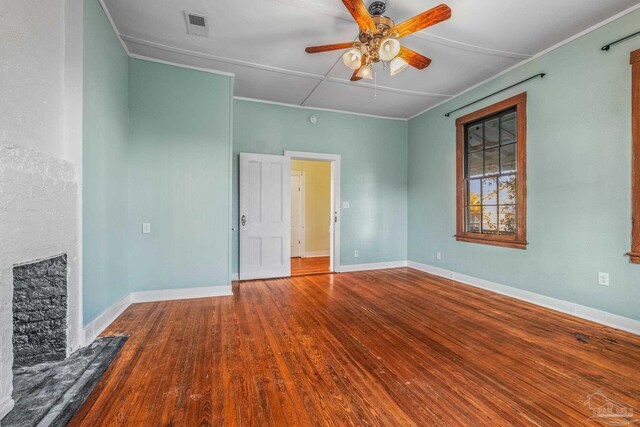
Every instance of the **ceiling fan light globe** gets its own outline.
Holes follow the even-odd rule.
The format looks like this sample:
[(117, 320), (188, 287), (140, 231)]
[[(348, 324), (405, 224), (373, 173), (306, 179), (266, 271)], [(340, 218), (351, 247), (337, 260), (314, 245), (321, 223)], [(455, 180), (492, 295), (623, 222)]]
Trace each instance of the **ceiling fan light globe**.
[(358, 77), (362, 79), (367, 79), (372, 80), (373, 76), (371, 65), (365, 65), (360, 68), (360, 69), (356, 75)]
[(403, 58), (399, 57), (396, 57), (391, 60), (390, 65), (390, 75), (393, 76), (399, 73), (405, 69), (408, 65), (408, 64)]
[(394, 38), (387, 37), (382, 40), (379, 50), (379, 55), (380, 59), (385, 61), (389, 61), (396, 57), (400, 51), (400, 42)]
[(361, 62), (362, 54), (360, 50), (355, 48), (350, 48), (343, 56), (343, 61), (345, 65), (351, 69), (356, 69), (361, 66)]

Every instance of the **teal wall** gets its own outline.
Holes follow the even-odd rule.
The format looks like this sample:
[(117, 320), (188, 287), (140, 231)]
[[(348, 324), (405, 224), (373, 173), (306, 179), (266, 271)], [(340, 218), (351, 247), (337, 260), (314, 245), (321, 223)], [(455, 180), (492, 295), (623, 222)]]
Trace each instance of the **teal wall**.
[[(342, 210), (341, 237), (341, 265), (405, 260), (407, 253), (407, 122), (268, 104), (236, 100), (234, 104), (233, 187), (233, 215), (234, 227), (238, 228), (238, 174), (239, 152), (246, 152), (282, 155), (285, 150), (341, 154), (341, 200), (350, 202), (350, 208)], [(238, 272), (238, 232), (233, 235), (233, 271)], [(318, 122), (314, 125), (307, 120), (311, 114), (317, 116)], [(354, 249), (359, 250), (359, 258), (353, 258)]]
[[(631, 219), (630, 194), (631, 114), (630, 110), (631, 70), (628, 53), (640, 47), (640, 40), (636, 39), (617, 46), (608, 53), (600, 52), (601, 45), (636, 31), (640, 12), (634, 12), (551, 52), (410, 121), (409, 126), (409, 172), (408, 187), (409, 259), (640, 320), (640, 266), (630, 264), (625, 254), (630, 248)], [(452, 237), (455, 233), (455, 118), (518, 93), (528, 91), (528, 250), (521, 250), (458, 242)], [(539, 72), (549, 73), (545, 79), (533, 81), (446, 118), (446, 112)], [(611, 273), (610, 287), (597, 286), (598, 271)], [(442, 261), (435, 260), (436, 251), (442, 251)]]
[(127, 215), (128, 99), (128, 58), (97, 0), (84, 0), (84, 13), (83, 144), (83, 317), (85, 325), (127, 293)]
[[(131, 291), (225, 285), (230, 283), (229, 264), (231, 148), (231, 110), (233, 78), (141, 60), (131, 59), (129, 74), (130, 116), (128, 250), (129, 287)], [(142, 222), (151, 222), (151, 234), (142, 234)]]

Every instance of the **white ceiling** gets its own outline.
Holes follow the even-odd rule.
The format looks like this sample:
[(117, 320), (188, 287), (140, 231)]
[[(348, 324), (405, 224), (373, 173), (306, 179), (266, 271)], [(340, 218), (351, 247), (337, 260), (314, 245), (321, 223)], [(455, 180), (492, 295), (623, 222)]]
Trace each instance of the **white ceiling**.
[[(402, 39), (402, 44), (432, 59), (432, 64), (422, 72), (409, 67), (394, 78), (383, 72), (377, 72), (377, 95), (374, 99), (373, 81), (350, 82), (351, 70), (342, 64), (340, 51), (310, 55), (304, 52), (304, 47), (354, 40), (359, 30), (340, 0), (104, 0), (105, 5), (130, 53), (176, 63), (236, 74), (234, 96), (306, 106), (401, 118), (408, 118), (612, 16), (637, 4), (638, 0), (448, 0), (453, 16), (449, 20)], [(386, 14), (398, 23), (441, 3), (433, 0), (389, 0)], [(208, 38), (188, 35), (183, 14), (184, 10), (207, 16), (210, 29)]]

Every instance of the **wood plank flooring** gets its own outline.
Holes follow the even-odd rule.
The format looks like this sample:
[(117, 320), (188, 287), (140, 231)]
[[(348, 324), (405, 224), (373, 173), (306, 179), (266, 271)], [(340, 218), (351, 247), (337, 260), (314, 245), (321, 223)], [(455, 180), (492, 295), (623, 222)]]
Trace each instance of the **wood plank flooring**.
[(103, 334), (130, 334), (129, 340), (70, 425), (75, 426), (125, 425), (129, 426), (288, 425), (396, 425), (409, 426), (605, 425), (610, 419), (594, 417), (593, 409), (615, 401), (621, 408), (634, 408), (633, 421), (640, 419), (640, 337), (407, 268), (235, 283), (234, 296), (131, 305)]
[(330, 257), (316, 257), (304, 258), (296, 257), (291, 259), (291, 276), (294, 277), (315, 274), (326, 273), (330, 271)]

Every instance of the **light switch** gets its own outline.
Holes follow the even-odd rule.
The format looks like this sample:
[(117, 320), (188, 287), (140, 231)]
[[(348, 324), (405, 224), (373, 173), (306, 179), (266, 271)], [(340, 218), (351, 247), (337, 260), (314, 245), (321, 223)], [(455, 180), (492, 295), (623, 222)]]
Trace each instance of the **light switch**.
[(349, 209), (350, 207), (350, 203), (348, 201), (344, 201), (343, 203), (342, 201), (342, 208), (345, 209)]
[(147, 234), (151, 233), (151, 224), (149, 223), (143, 223), (142, 226), (142, 232), (143, 234)]
[(598, 284), (602, 286), (609, 286), (609, 275), (608, 273), (600, 272), (598, 274)]

